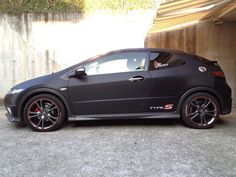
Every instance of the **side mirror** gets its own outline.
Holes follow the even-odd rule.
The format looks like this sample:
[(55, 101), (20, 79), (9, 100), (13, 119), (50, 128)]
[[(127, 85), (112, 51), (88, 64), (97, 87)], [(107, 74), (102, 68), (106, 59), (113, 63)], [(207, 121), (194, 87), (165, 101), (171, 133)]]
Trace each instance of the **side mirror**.
[(79, 77), (86, 75), (85, 68), (84, 67), (81, 67), (77, 68), (74, 72), (74, 76)]

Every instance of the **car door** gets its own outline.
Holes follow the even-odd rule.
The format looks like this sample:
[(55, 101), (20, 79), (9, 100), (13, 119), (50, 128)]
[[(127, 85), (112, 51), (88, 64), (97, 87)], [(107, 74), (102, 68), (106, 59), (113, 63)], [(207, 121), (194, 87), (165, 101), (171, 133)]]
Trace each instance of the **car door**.
[(150, 74), (152, 79), (151, 78), (150, 87), (149, 98), (148, 104), (151, 112), (172, 112), (176, 110), (176, 108), (178, 101), (179, 96), (181, 96), (183, 86), (185, 81), (186, 81), (183, 77), (185, 68), (184, 66), (185, 62), (180, 59), (176, 59), (172, 54), (160, 52), (150, 52), (150, 56), (149, 71)]
[(139, 113), (148, 111), (147, 102), (149, 89), (150, 75), (147, 70), (148, 56), (148, 52), (136, 51), (132, 52), (122, 52), (114, 53), (99, 57), (99, 58), (84, 65), (85, 71), (87, 75), (79, 78), (70, 78), (68, 84), (69, 97), (72, 105), (73, 113), (78, 115), (97, 114), (106, 114), (129, 113)]

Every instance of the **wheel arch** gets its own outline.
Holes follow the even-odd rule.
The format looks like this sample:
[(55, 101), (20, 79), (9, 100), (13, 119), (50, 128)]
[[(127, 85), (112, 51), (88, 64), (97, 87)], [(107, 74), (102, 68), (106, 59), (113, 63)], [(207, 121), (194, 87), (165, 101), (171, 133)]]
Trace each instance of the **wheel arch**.
[(219, 110), (220, 108), (220, 114), (222, 111), (223, 102), (220, 95), (220, 94), (213, 89), (208, 87), (197, 87), (193, 88), (185, 92), (181, 97), (178, 102), (178, 105), (176, 111), (178, 113), (182, 112), (181, 111), (182, 106), (185, 100), (191, 95), (195, 93), (202, 92), (204, 92), (210, 94), (215, 97), (215, 98), (218, 102), (220, 107)]
[(27, 102), (29, 100), (33, 97), (40, 94), (49, 94), (54, 96), (60, 100), (64, 106), (65, 107), (66, 115), (69, 116), (70, 116), (71, 112), (70, 108), (66, 100), (63, 95), (55, 90), (47, 88), (41, 88), (37, 89), (30, 91), (26, 94), (24, 95), (19, 104), (18, 112), (18, 116), (19, 115), (21, 120), (23, 121), (23, 110), (25, 109), (23, 109)]

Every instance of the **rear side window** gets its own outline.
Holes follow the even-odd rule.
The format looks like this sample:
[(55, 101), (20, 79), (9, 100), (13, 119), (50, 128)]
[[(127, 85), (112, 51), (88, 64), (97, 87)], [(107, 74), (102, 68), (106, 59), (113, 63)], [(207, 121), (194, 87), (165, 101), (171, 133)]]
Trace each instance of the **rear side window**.
[(176, 59), (172, 54), (166, 53), (151, 52), (150, 55), (150, 60), (149, 69), (150, 71), (162, 69), (168, 68), (175, 67), (185, 64), (185, 62), (179, 59)]

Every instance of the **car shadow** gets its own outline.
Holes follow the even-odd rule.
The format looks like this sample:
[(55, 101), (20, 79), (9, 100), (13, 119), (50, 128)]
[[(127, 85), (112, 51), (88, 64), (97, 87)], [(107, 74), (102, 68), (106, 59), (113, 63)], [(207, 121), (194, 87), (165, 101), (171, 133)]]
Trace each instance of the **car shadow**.
[(221, 125), (228, 124), (228, 121), (224, 119), (220, 118), (219, 120), (218, 118), (217, 124)]
[(229, 117), (221, 117), (223, 118), (219, 118), (217, 122), (217, 124), (221, 126), (225, 126), (232, 125), (234, 122), (233, 118)]
[[(66, 128), (66, 127), (70, 128), (83, 127), (98, 127), (109, 126), (113, 127), (126, 126), (163, 126), (168, 127), (181, 126), (186, 127), (181, 120), (182, 119), (175, 119), (169, 118), (167, 119), (118, 119), (110, 120), (112, 119), (107, 120), (101, 119), (103, 120), (88, 120), (72, 121), (68, 121), (63, 124), (62, 128)], [(223, 118), (220, 118), (217, 122), (217, 126), (218, 124), (221, 128), (223, 125), (223, 127), (231, 124), (231, 121), (227, 119)], [(23, 122), (21, 122), (19, 123), (14, 124), (14, 127), (17, 129), (25, 129), (29, 127)]]
[[(182, 123), (180, 119), (175, 119), (169, 118), (167, 119), (116, 119), (110, 120), (112, 119), (106, 120), (107, 119), (95, 120), (87, 120), (71, 121), (67, 121), (63, 124), (62, 128), (66, 128), (67, 127), (71, 128), (82, 127), (97, 127), (110, 126), (114, 127), (125, 126), (164, 126), (171, 127), (175, 126), (182, 125)], [(23, 122), (19, 122), (19, 123), (12, 124), (17, 130), (22, 129), (28, 129), (28, 128), (27, 124)]]
[(23, 122), (18, 122), (20, 123), (16, 123), (14, 124), (16, 128), (21, 129), (22, 128), (26, 128), (27, 126), (27, 124)]

